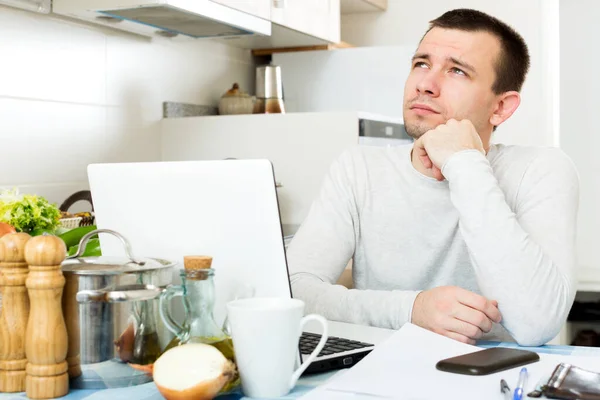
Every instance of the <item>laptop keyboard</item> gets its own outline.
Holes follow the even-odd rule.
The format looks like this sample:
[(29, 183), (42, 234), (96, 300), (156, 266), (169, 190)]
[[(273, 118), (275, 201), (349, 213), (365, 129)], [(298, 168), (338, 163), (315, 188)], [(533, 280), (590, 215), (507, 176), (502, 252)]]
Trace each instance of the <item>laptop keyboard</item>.
[[(373, 346), (373, 344), (366, 343), (333, 336), (329, 336), (327, 341), (323, 349), (319, 354), (319, 356), (329, 355), (346, 351), (354, 350)], [(300, 339), (300, 349), (302, 354), (310, 354), (315, 349), (321, 338), (322, 335), (305, 332), (303, 332)]]

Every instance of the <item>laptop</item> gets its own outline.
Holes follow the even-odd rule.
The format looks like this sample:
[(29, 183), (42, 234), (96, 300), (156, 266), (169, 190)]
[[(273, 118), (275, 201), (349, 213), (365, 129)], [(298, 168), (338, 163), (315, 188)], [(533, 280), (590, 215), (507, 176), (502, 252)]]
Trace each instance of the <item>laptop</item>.
[[(134, 255), (169, 259), (179, 263), (173, 274), (173, 284), (179, 284), (184, 255), (209, 255), (213, 257), (212, 267), (215, 271), (215, 304), (214, 313), (217, 324), (222, 324), (226, 316), (226, 302), (251, 292), (254, 296), (281, 297), (292, 297), (273, 167), (269, 160), (215, 160), (205, 161), (150, 162), (92, 164), (88, 166), (88, 176), (97, 226), (101, 229), (112, 229), (122, 234), (130, 243)], [(329, 338), (325, 347), (304, 373), (320, 372), (352, 366), (372, 350), (374, 346), (391, 335), (391, 330), (329, 321)], [(299, 347), (302, 360), (314, 349), (319, 338), (319, 327), (307, 324)], [(99, 234), (103, 255), (123, 256), (122, 244), (112, 236)]]

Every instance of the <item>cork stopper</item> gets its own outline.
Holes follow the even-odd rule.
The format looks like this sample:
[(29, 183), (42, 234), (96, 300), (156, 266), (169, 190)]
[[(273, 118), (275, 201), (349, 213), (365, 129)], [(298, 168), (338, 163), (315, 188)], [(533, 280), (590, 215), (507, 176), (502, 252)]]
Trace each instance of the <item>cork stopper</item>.
[(197, 270), (203, 270), (211, 268), (212, 260), (212, 256), (184, 256), (184, 267), (186, 271)]

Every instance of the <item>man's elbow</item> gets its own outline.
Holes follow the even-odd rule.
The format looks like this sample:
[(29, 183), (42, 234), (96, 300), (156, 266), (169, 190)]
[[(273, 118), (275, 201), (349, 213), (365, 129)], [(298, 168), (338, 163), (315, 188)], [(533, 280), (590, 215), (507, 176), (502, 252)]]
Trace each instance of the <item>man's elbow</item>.
[(550, 326), (538, 327), (530, 326), (511, 331), (511, 335), (520, 346), (533, 347), (541, 346), (547, 343), (553, 339), (559, 334), (561, 327)]
[(571, 281), (565, 280), (563, 284), (555, 287), (554, 290), (547, 290), (542, 296), (519, 303), (521, 307), (511, 308), (507, 314), (505, 321), (508, 323), (504, 326), (510, 333), (517, 343), (522, 346), (540, 346), (545, 344), (557, 337), (565, 324), (569, 313), (575, 298), (576, 289), (575, 284)]
[(567, 318), (568, 310), (554, 313), (542, 313), (538, 310), (532, 310), (530, 315), (526, 323), (521, 322), (515, 325), (505, 327), (517, 343), (521, 346), (529, 346), (534, 347), (543, 345), (554, 339), (560, 332)]

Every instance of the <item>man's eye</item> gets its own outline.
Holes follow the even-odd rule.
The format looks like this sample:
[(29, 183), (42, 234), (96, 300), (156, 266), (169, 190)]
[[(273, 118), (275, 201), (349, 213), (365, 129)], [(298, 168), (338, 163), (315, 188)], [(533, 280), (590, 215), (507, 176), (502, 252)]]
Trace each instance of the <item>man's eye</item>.
[(466, 75), (466, 73), (462, 70), (458, 68), (454, 67), (452, 69), (451, 67), (451, 72), (461, 75)]
[(427, 68), (427, 64), (424, 62), (415, 62), (414, 67), (415, 68)]

